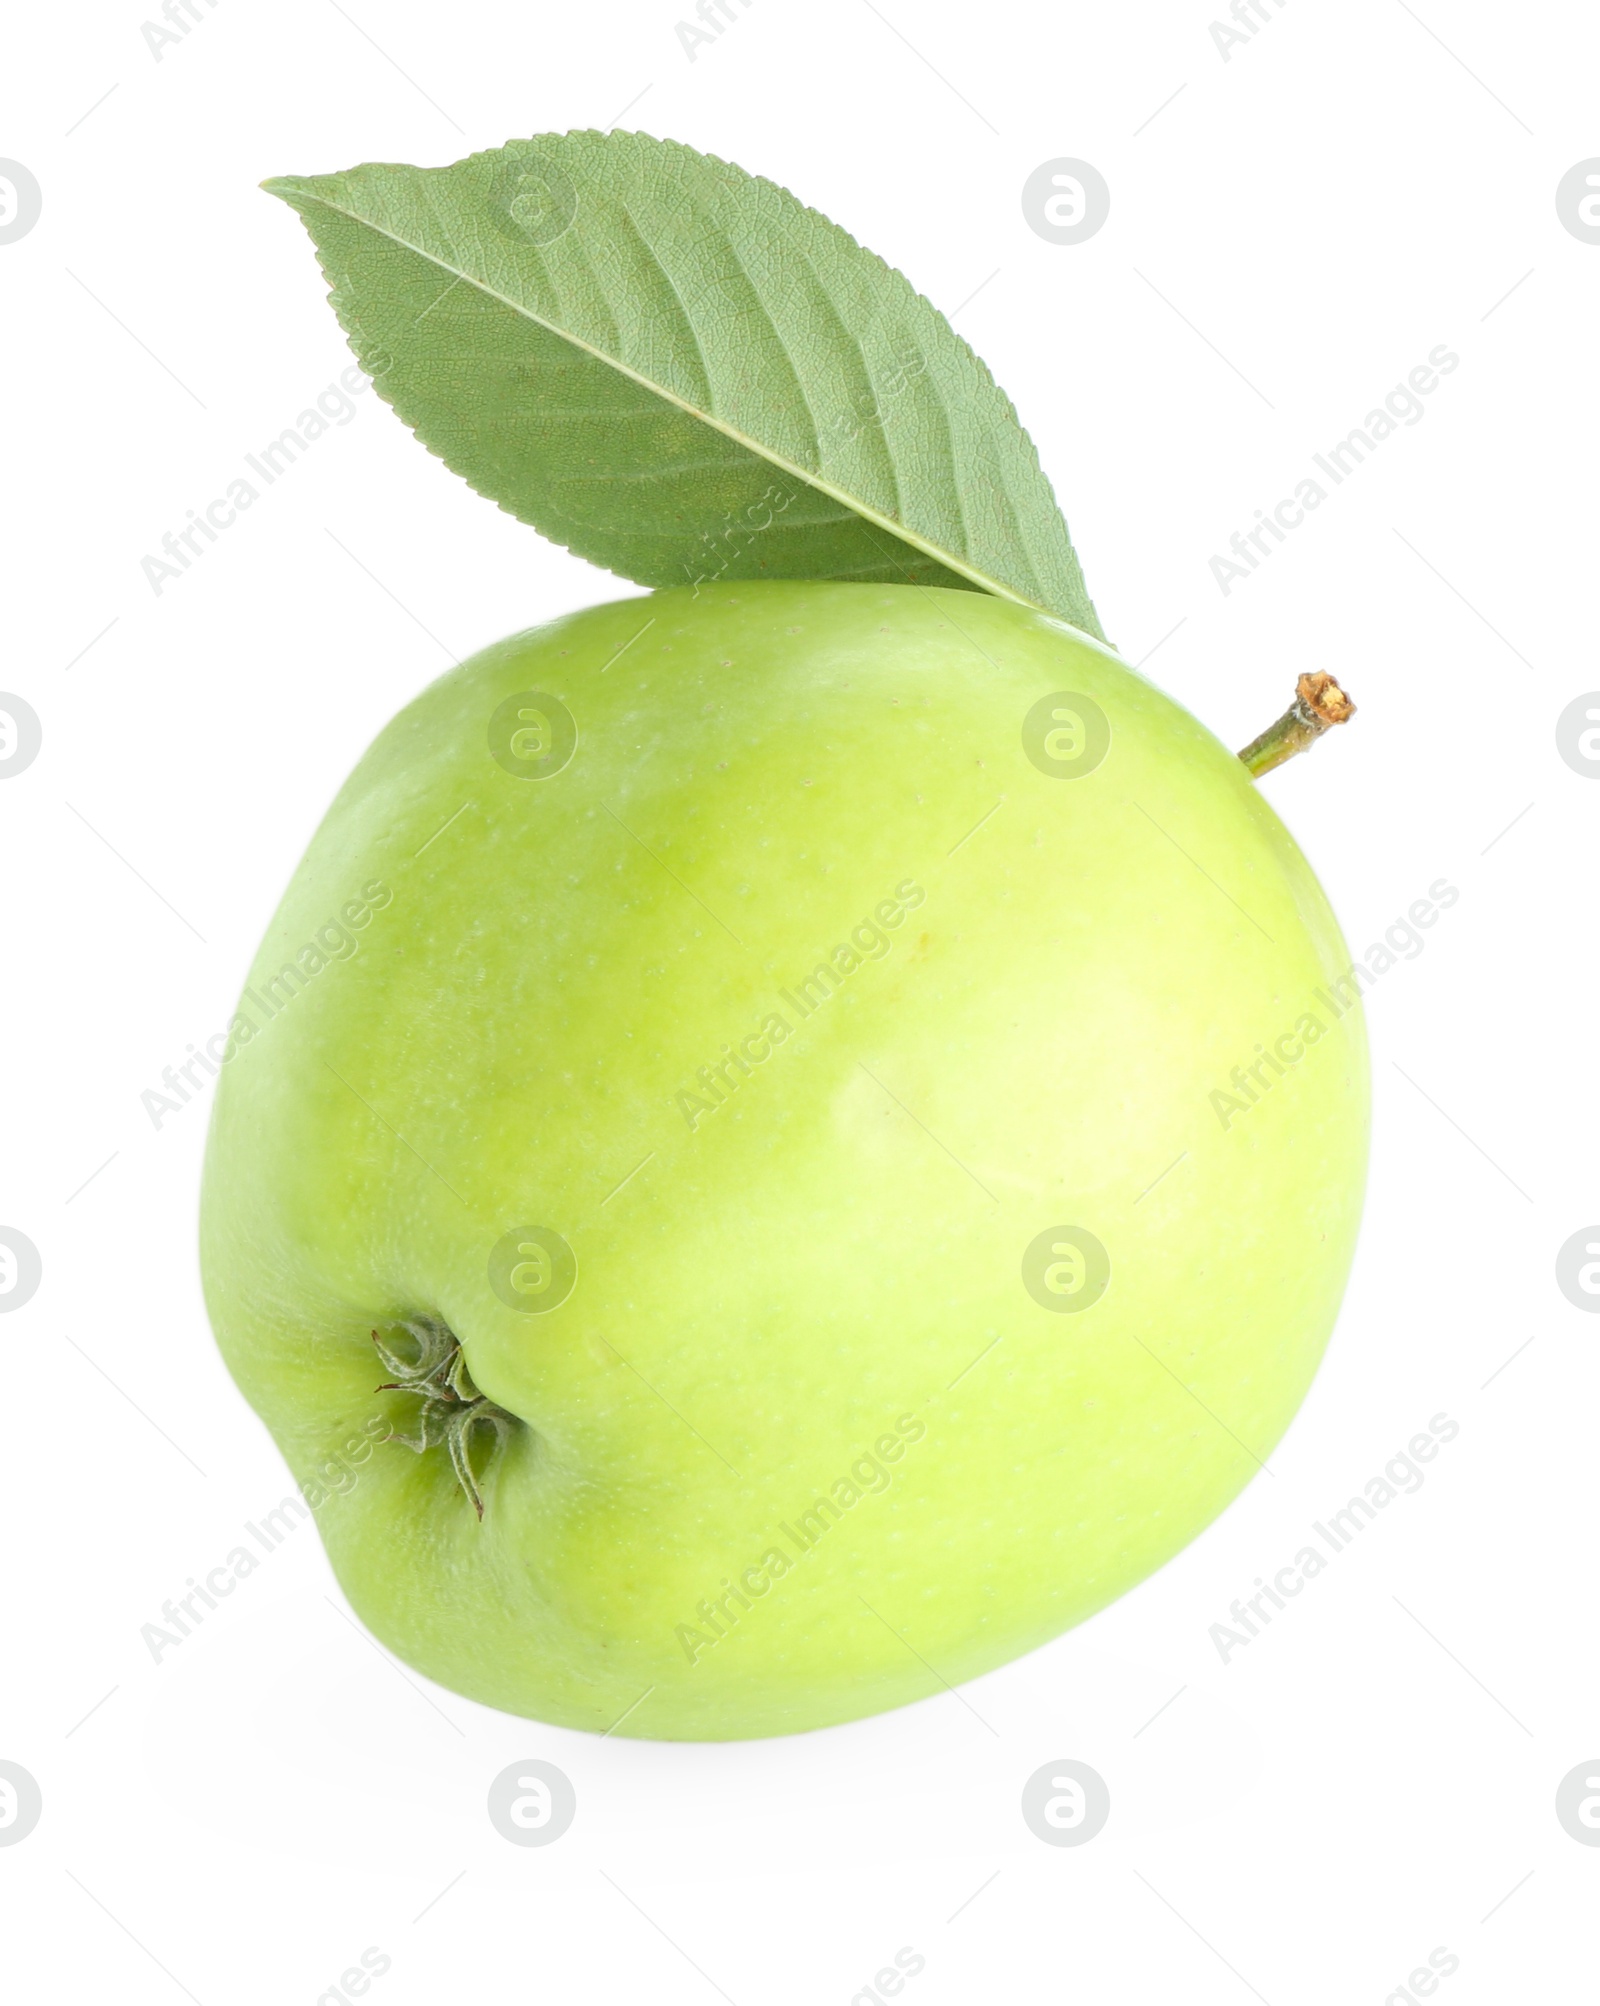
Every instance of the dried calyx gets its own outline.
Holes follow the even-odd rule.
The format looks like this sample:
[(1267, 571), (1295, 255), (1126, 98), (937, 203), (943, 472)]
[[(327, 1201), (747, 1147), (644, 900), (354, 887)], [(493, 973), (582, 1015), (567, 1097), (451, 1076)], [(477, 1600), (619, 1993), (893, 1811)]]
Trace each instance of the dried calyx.
[(415, 1358), (405, 1358), (374, 1329), (372, 1339), (381, 1363), (394, 1377), (377, 1388), (417, 1395), (421, 1403), (414, 1434), (393, 1430), (388, 1438), (422, 1454), (442, 1443), (447, 1448), (457, 1481), (481, 1521), (485, 1508), (471, 1454), (474, 1430), (488, 1429), (493, 1437), (484, 1466), (486, 1472), (501, 1444), (519, 1424), (517, 1418), (482, 1395), (471, 1379), (459, 1341), (441, 1322), (419, 1316), (400, 1325), (417, 1349)]

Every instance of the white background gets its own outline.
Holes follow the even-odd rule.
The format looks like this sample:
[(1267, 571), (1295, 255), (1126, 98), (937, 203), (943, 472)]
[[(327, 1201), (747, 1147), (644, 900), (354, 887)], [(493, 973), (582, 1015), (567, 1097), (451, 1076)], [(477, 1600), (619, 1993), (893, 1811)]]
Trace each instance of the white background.
[[(134, 3), (15, 13), (0, 88), (0, 148), (42, 184), (42, 221), (0, 254), (7, 421), (4, 686), (41, 714), (44, 752), (0, 791), (5, 868), (5, 1147), (0, 1216), (43, 1250), (40, 1292), (1, 1324), (5, 1605), (0, 1752), (40, 1780), (45, 1816), (0, 1862), (0, 1957), (10, 1998), (311, 2005), (372, 1945), (392, 1960), (372, 1999), (849, 2002), (906, 1945), (926, 1959), (906, 1999), (1381, 2003), (1440, 1945), (1460, 1960), (1442, 1999), (1590, 1998), (1599, 1856), (1556, 1821), (1557, 1782), (1600, 1752), (1594, 1577), (1598, 1325), (1556, 1290), (1556, 1249), (1597, 1217), (1594, 828), (1600, 788), (1557, 758), (1556, 716), (1600, 680), (1594, 645), (1597, 248), (1560, 227), (1556, 182), (1599, 148), (1600, 18), (1577, 2), (1513, 14), (1476, 0), (1294, 0), (1224, 62), (1202, 5), (957, 7), (944, 0), (756, 0), (691, 64), (671, 1), (578, 8), (222, 0), (156, 62)], [(1372, 1190), (1353, 1282), (1324, 1368), (1271, 1469), (1164, 1571), (1071, 1635), (967, 1688), (890, 1716), (787, 1742), (703, 1747), (592, 1739), (483, 1711), (402, 1671), (353, 1626), (309, 1528), (156, 1666), (139, 1632), (286, 1490), (284, 1469), (216, 1357), (198, 1290), (193, 1227), (206, 1106), (151, 1127), (139, 1095), (227, 1020), (253, 946), (329, 797), (382, 722), (461, 653), (550, 615), (627, 592), (469, 493), (371, 395), (160, 597), (139, 566), (350, 363), (299, 221), (254, 184), (379, 158), (439, 164), (518, 134), (615, 123), (681, 139), (781, 181), (906, 271), (987, 359), (1041, 446), (1109, 634), (1231, 744), (1275, 716), (1301, 668), (1333, 668), (1362, 704), (1357, 724), (1267, 782), (1360, 951), (1443, 875), (1461, 898), (1369, 999), (1376, 1096)], [(1399, 434), (1226, 597), (1208, 563), (1440, 342), (1462, 362)], [(1266, 1631), (1224, 1665), (1207, 1632), (1439, 1411), (1460, 1436)], [(483, 1813), (489, 1778), (534, 1754), (573, 1777), (579, 1820), (547, 1850), (507, 1846)], [(1085, 245), (1047, 245), (1023, 221), (1023, 180), (1058, 155), (1089, 159), (1111, 184), (1111, 221)], [(1069, 1755), (1107, 1777), (1112, 1821), (1084, 1848), (1043, 1846), (1018, 1815), (1024, 1779)]]

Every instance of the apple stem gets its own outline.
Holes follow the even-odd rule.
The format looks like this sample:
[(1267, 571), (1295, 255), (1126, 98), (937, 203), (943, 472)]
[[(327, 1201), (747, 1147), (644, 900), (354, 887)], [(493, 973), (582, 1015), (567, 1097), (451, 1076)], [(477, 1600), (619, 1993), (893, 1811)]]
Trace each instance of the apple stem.
[(1282, 716), (1237, 755), (1254, 779), (1258, 778), (1311, 746), (1329, 727), (1346, 722), (1357, 708), (1330, 673), (1313, 671), (1298, 677), (1295, 699)]

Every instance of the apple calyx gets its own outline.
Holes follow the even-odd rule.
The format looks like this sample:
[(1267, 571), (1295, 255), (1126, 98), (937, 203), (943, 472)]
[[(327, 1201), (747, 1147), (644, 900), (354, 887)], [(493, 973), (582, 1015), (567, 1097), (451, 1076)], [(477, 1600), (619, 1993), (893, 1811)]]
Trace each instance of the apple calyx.
[(517, 1418), (482, 1395), (471, 1379), (459, 1341), (441, 1322), (421, 1317), (405, 1321), (402, 1327), (418, 1346), (415, 1360), (404, 1358), (373, 1329), (371, 1336), (382, 1365), (395, 1376), (376, 1390), (393, 1390), (416, 1395), (421, 1400), (415, 1435), (393, 1430), (387, 1438), (422, 1454), (443, 1442), (448, 1451), (456, 1479), (481, 1522), (485, 1506), (471, 1458), (471, 1435), (480, 1425), (491, 1428), (495, 1438), (490, 1460), (502, 1441), (518, 1424)]
[(1237, 755), (1255, 779), (1310, 747), (1330, 726), (1345, 723), (1357, 708), (1332, 675), (1321, 671), (1302, 674), (1298, 679), (1295, 698), (1285, 714)]

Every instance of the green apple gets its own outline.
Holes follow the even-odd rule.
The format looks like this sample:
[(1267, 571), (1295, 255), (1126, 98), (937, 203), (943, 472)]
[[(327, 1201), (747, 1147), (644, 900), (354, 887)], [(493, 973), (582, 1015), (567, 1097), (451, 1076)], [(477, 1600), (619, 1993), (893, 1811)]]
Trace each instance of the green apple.
[(906, 1703), (1005, 1663), (1105, 1606), (1184, 1547), (1254, 1476), (1304, 1396), (1333, 1324), (1357, 1232), (1368, 1126), (1365, 1036), (1335, 984), (1350, 962), (1317, 879), (1236, 756), (1111, 652), (1056, 619), (975, 593), (819, 582), (658, 592), (518, 634), (447, 673), (382, 732), (330, 809), (268, 930), (227, 1043), (208, 1149), (201, 1232), (207, 1301), (227, 1363), (294, 1470), (355, 1611), (406, 1663), (479, 1702), (558, 1724), (658, 1738), (719, 1739), (802, 1731)]

